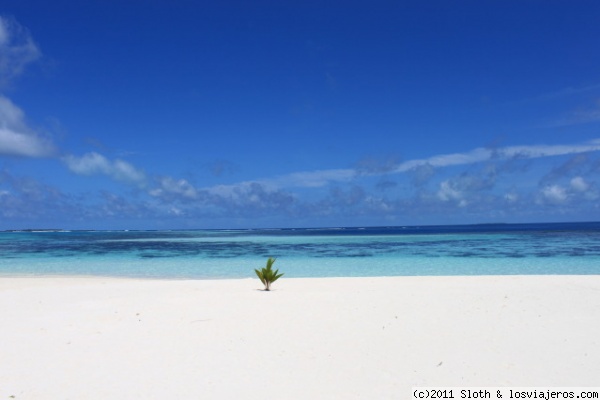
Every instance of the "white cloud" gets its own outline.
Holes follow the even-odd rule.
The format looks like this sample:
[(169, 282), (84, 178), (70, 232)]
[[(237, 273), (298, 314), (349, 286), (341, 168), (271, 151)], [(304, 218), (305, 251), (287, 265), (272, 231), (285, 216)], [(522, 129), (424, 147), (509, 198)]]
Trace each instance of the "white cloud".
[[(416, 171), (420, 168), (425, 167), (429, 169), (474, 164), (490, 160), (519, 158), (528, 159), (585, 153), (595, 151), (600, 151), (600, 138), (583, 144), (565, 145), (545, 145), (515, 146), (495, 149), (477, 148), (468, 152), (436, 155), (425, 159), (419, 159), (406, 161), (400, 164), (392, 171), (385, 171), (385, 173), (403, 173)], [(237, 197), (251, 186), (257, 184), (269, 190), (276, 190), (280, 188), (304, 187), (309, 188), (322, 187), (334, 182), (349, 182), (360, 176), (354, 169), (334, 169), (330, 170), (323, 170), (298, 172), (273, 178), (260, 179), (252, 181), (246, 181), (228, 185), (220, 185), (204, 189), (210, 194), (225, 197)], [(460, 192), (460, 188), (455, 184), (446, 181), (437, 193), (438, 198), (444, 200), (455, 198)], [(362, 172), (362, 176), (377, 176), (383, 174), (378, 172), (368, 173)], [(490, 181), (478, 182), (482, 185), (489, 185)]]
[(22, 73), (26, 65), (37, 59), (41, 56), (41, 52), (26, 29), (20, 26), (16, 21), (0, 16), (0, 85), (8, 83), (15, 77)]
[(563, 204), (567, 202), (568, 198), (568, 194), (566, 190), (562, 186), (558, 185), (551, 185), (543, 188), (542, 191), (543, 198), (550, 203), (555, 204)]
[(138, 182), (138, 183), (142, 182), (146, 179), (144, 172), (136, 168), (131, 164), (119, 159), (112, 161), (112, 170), (110, 174), (113, 177), (118, 180), (125, 181)]
[(275, 191), (279, 188), (284, 187), (304, 187), (311, 188), (322, 187), (332, 182), (346, 182), (356, 178), (356, 172), (352, 169), (336, 169), (332, 170), (322, 170), (307, 172), (299, 172), (272, 178), (268, 178), (249, 181), (245, 181), (227, 185), (217, 185), (206, 189), (207, 192), (215, 196), (234, 198), (241, 195), (258, 186), (269, 191)]
[(352, 169), (335, 169), (333, 170), (321, 170), (309, 172), (298, 172), (272, 179), (265, 180), (261, 180), (260, 183), (267, 184), (271, 184), (276, 186), (313, 187), (321, 187), (331, 182), (342, 181), (349, 181), (356, 177), (356, 172)]
[(212, 187), (206, 190), (209, 200), (213, 205), (231, 210), (248, 208), (256, 210), (283, 209), (290, 209), (296, 202), (296, 197), (289, 193), (279, 190), (271, 185), (257, 181), (241, 182), (235, 185), (220, 185)]
[(505, 158), (517, 157), (528, 158), (536, 158), (576, 154), (591, 152), (596, 151), (600, 151), (600, 139), (595, 139), (583, 144), (561, 145), (542, 145), (520, 146), (515, 146), (498, 149), (498, 154)]
[(438, 155), (423, 159), (412, 160), (401, 163), (395, 171), (398, 173), (406, 172), (418, 167), (425, 165), (429, 165), (433, 167), (444, 167), (469, 164), (486, 161), (492, 157), (494, 151), (484, 148), (478, 148), (466, 153), (458, 153)]
[(71, 171), (81, 175), (90, 175), (100, 173), (109, 174), (111, 167), (110, 162), (103, 156), (97, 153), (93, 152), (80, 157), (69, 155), (64, 157), (63, 160)]
[(0, 155), (9, 155), (31, 157), (43, 157), (52, 155), (55, 151), (54, 147), (50, 141), (39, 136), (25, 123), (25, 117), (23, 111), (18, 107), (9, 99), (0, 94)]
[(42, 157), (50, 155), (54, 148), (48, 142), (33, 135), (29, 135), (11, 130), (4, 127), (0, 127), (0, 155), (10, 155), (32, 157)]
[(251, 185), (258, 182), (247, 181), (249, 182), (241, 182), (237, 184), (227, 185), (218, 185), (208, 188), (207, 191), (210, 195), (216, 196), (224, 198), (235, 198), (239, 197), (240, 193), (243, 193), (248, 190)]
[(144, 173), (125, 161), (117, 159), (111, 161), (102, 155), (95, 152), (91, 152), (79, 157), (72, 155), (68, 155), (62, 158), (62, 160), (72, 172), (81, 175), (92, 175), (101, 174), (109, 176), (116, 180), (140, 184), (144, 183), (146, 178)]
[(461, 200), (463, 196), (462, 192), (455, 188), (449, 180), (441, 182), (440, 187), (437, 193), (437, 197), (442, 201)]
[(589, 184), (582, 177), (578, 176), (579, 177), (574, 177), (570, 182), (572, 188), (576, 191), (580, 192), (584, 192), (589, 188)]
[(433, 156), (426, 159), (411, 160), (400, 164), (394, 172), (400, 173), (409, 171), (421, 166), (428, 165), (435, 167), (446, 167), (472, 164), (487, 161), (493, 159), (510, 159), (516, 157), (525, 158), (529, 159), (582, 153), (596, 151), (600, 151), (600, 139), (596, 139), (586, 143), (570, 145), (545, 145), (513, 146), (502, 148), (491, 149), (483, 148), (477, 148), (468, 152), (462, 153), (445, 154)]
[[(517, 146), (495, 149), (479, 148), (463, 153), (457, 153), (436, 155), (425, 159), (419, 159), (406, 161), (400, 164), (394, 170), (384, 172), (403, 173), (425, 166), (429, 168), (457, 166), (478, 163), (490, 160), (494, 158), (507, 159), (516, 157), (527, 158), (537, 158), (573, 154), (600, 150), (600, 140), (594, 140), (584, 144), (570, 145), (545, 145)], [(356, 171), (352, 169), (333, 169), (294, 173), (271, 179), (258, 180), (257, 182), (278, 187), (322, 187), (331, 182), (350, 181), (356, 178)], [(375, 171), (374, 173), (363, 173), (363, 175), (382, 175)]]
[(381, 212), (386, 213), (394, 211), (394, 207), (383, 199), (371, 196), (369, 196), (365, 199), (365, 203), (373, 210)]
[(149, 191), (150, 195), (157, 197), (162, 197), (170, 195), (174, 195), (183, 197), (189, 199), (194, 199), (198, 197), (198, 191), (187, 180), (183, 179), (176, 180), (170, 177), (164, 177), (159, 180), (159, 187)]

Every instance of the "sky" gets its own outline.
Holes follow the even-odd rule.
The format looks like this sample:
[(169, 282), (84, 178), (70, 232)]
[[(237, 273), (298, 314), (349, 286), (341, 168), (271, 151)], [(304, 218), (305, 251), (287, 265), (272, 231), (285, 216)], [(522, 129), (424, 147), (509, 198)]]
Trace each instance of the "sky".
[(463, 1), (236, 1), (200, 2), (184, 0), (111, 1), (3, 0), (0, 6), (0, 229), (180, 229), (368, 226), (585, 221), (600, 221), (600, 4), (597, 0)]

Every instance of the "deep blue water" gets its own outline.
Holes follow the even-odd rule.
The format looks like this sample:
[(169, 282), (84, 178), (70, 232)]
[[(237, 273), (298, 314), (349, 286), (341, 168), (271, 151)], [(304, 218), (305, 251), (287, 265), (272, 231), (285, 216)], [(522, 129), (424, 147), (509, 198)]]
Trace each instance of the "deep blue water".
[(262, 267), (269, 256), (278, 258), (276, 266), (289, 277), (436, 275), (545, 274), (600, 274), (600, 223), (562, 223), (558, 224), (499, 224), (448, 226), (290, 229), (154, 231), (30, 231), (0, 232), (0, 275), (63, 274), (176, 278), (230, 278), (253, 277), (253, 268)]

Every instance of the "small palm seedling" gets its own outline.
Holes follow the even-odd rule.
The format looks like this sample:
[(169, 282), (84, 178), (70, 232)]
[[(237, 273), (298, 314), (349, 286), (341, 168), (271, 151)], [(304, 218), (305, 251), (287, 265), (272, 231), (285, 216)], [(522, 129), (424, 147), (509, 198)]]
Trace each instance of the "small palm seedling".
[(275, 258), (270, 257), (267, 261), (266, 267), (261, 269), (262, 270), (255, 269), (256, 274), (264, 285), (265, 287), (265, 291), (270, 291), (270, 285), (274, 282), (279, 278), (285, 274), (279, 273), (278, 270), (273, 270), (272, 267), (276, 260)]

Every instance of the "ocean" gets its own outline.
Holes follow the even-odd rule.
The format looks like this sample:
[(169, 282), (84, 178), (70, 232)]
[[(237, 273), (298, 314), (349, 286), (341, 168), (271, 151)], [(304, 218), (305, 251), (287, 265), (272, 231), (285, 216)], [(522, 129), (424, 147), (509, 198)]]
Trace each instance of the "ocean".
[(253, 269), (264, 267), (267, 257), (277, 257), (275, 266), (288, 277), (336, 277), (466, 275), (536, 275), (540, 274), (577, 275), (600, 274), (600, 222), (582, 223), (520, 224), (496, 224), (445, 226), (416, 226), (293, 229), (145, 231), (0, 231), (0, 276), (71, 275), (182, 279), (214, 279), (255, 277)]

